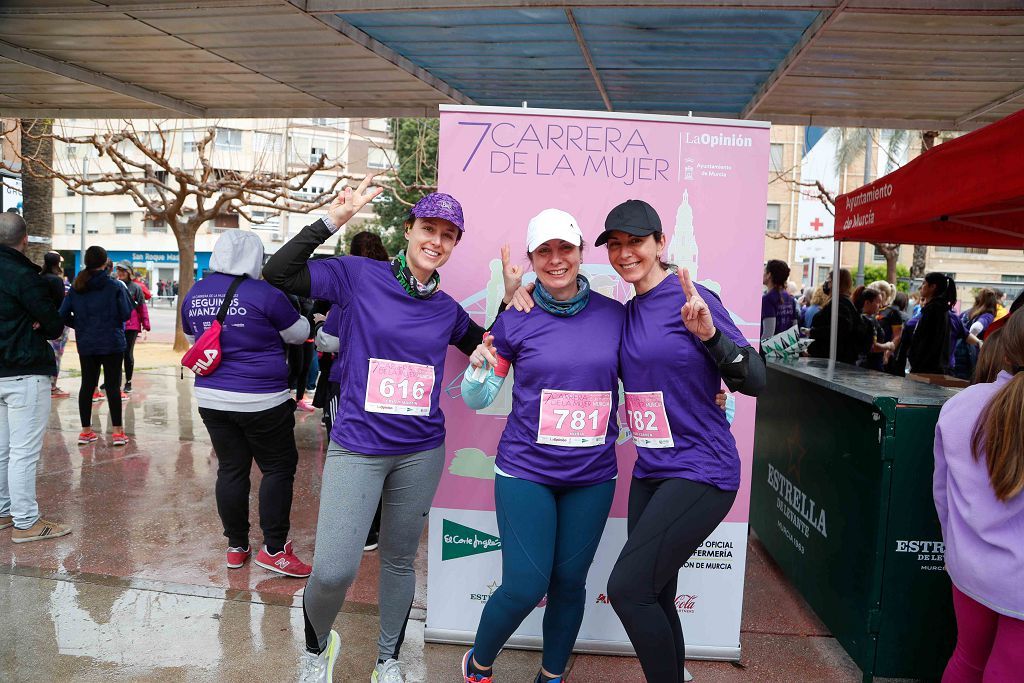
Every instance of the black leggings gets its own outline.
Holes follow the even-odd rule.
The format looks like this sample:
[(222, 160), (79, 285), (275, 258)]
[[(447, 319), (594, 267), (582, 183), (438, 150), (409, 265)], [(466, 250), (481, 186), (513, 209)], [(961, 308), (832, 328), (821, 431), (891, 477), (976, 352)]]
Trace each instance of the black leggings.
[(288, 350), (289, 380), (289, 388), (296, 390), (296, 401), (302, 401), (305, 393), (307, 381), (312, 361), (314, 346), (312, 342), (304, 342), (303, 344), (289, 345)]
[(139, 335), (139, 331), (133, 330), (125, 330), (125, 334), (127, 345), (124, 354), (124, 377), (126, 382), (131, 383), (134, 369), (134, 346)]
[(80, 355), (80, 360), (82, 375), (82, 382), (78, 399), (80, 417), (83, 429), (91, 428), (92, 408), (92, 400), (93, 394), (98, 384), (101, 367), (104, 375), (104, 385), (111, 416), (111, 422), (114, 427), (122, 427), (122, 406), (120, 390), (122, 361), (124, 357), (123, 353), (102, 355)]
[(209, 433), (218, 461), (217, 480), (215, 490), (218, 512), (231, 547), (247, 547), (249, 543), (249, 509), (252, 465), (254, 461), (262, 473), (259, 491), (259, 517), (265, 545), (272, 554), (282, 549), (288, 539), (295, 472), (297, 467), (298, 455), (294, 437), (295, 413), (294, 402), (287, 400), (279, 405), (259, 412), (237, 412), (200, 407), (199, 412)]
[(610, 575), (608, 589), (609, 598), (629, 637), (648, 681), (662, 683), (682, 683), (685, 654), (685, 643), (675, 603), (678, 571), (726, 516), (736, 497), (736, 491), (725, 491), (709, 485), (684, 479), (633, 479), (630, 490), (627, 521), (628, 539)]

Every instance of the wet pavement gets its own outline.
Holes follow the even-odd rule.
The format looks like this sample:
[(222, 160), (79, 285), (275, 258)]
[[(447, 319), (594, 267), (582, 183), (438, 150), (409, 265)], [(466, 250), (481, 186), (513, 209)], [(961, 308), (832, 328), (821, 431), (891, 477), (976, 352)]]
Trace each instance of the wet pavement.
[[(281, 577), (250, 564), (232, 571), (224, 565), (225, 540), (213, 500), (216, 460), (192, 396), (192, 381), (170, 368), (137, 372), (131, 399), (125, 402), (125, 428), (132, 440), (126, 448), (112, 448), (105, 402), (94, 403), (93, 424), (101, 440), (78, 447), (77, 378), (61, 379), (73, 397), (54, 402), (39, 469), (38, 498), (43, 514), (73, 526), (73, 534), (51, 541), (14, 545), (5, 530), (0, 535), (0, 681), (295, 681), (303, 631), (300, 604), (304, 581)], [(689, 662), (696, 681), (858, 681), (861, 673), (769, 560), (755, 538), (750, 544), (744, 605), (741, 663)], [(377, 554), (367, 553), (336, 626), (344, 642), (334, 681), (367, 681), (377, 653)], [(296, 437), (300, 454), (292, 516), (292, 536), (297, 555), (311, 563), (325, 441), (318, 413), (297, 413)], [(408, 681), (456, 682), (463, 647), (423, 643), (423, 620), (426, 597), (425, 541), (417, 559), (418, 587), (402, 659)], [(642, 682), (642, 673), (634, 657), (579, 655), (570, 661), (571, 682)], [(540, 653), (508, 650), (496, 662), (496, 682), (530, 682), (538, 669)], [(252, 511), (254, 544), (260, 541), (255, 513), (258, 473), (254, 473)]]

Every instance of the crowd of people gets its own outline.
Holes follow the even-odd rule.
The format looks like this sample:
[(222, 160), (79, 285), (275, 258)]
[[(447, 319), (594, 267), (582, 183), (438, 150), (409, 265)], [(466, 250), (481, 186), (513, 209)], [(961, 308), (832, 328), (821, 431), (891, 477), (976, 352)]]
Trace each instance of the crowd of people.
[[(955, 309), (958, 303), (956, 281), (947, 274), (936, 272), (926, 274), (919, 289), (911, 295), (882, 280), (855, 287), (852, 273), (844, 268), (839, 271), (838, 323), (836, 339), (836, 361), (905, 377), (907, 373), (952, 376), (966, 380), (974, 378), (981, 348), (991, 325), (1024, 304), (1024, 293), (1009, 308), (1005, 307), (1006, 294), (997, 289), (981, 288), (976, 291), (973, 306), (958, 313)], [(790, 278), (790, 267), (782, 260), (767, 261), (764, 274), (765, 291), (762, 297), (761, 340), (796, 326), (801, 334), (813, 340), (808, 352), (811, 357), (828, 358), (830, 350), (832, 304), (832, 274), (820, 286), (807, 288), (800, 294)]]
[[(643, 200), (629, 200), (611, 208), (594, 247), (604, 247), (610, 265), (637, 295), (624, 305), (593, 290), (580, 268), (586, 244), (575, 216), (556, 207), (543, 210), (525, 226), (526, 260), (538, 277), (527, 287), (507, 244), (501, 251), (504, 294), (497, 318), (486, 331), (441, 288), (439, 270), (471, 230), (455, 197), (433, 192), (416, 203), (404, 224), (406, 247), (391, 258), (373, 233), (356, 234), (345, 257), (317, 258), (313, 253), (380, 192), (371, 175), (333, 200), (325, 217), (307, 226), (266, 261), (261, 240), (252, 231), (225, 230), (214, 247), (209, 270), (182, 298), (182, 327), (203, 360), (193, 364), (195, 398), (218, 461), (215, 496), (226, 542), (225, 566), (235, 570), (250, 562), (284, 576), (305, 579), (300, 681), (329, 682), (343, 643), (333, 627), (366, 550), (380, 553), (380, 627), (373, 683), (402, 683), (399, 659), (415, 590), (414, 559), (445, 462), (445, 418), (438, 405), (449, 345), (468, 357), (461, 381), (462, 400), (473, 410), (490, 405), (514, 367), (511, 412), (496, 448), (494, 495), (502, 558), (502, 583), (487, 602), (459, 674), (465, 683), (491, 683), (502, 647), (545, 595), (542, 662), (534, 683), (561, 682), (583, 619), (587, 577), (608, 516), (619, 471), (615, 453), (619, 384), (638, 459), (630, 475), (626, 541), (608, 579), (607, 593), (649, 681), (684, 681), (685, 640), (674, 602), (679, 570), (726, 516), (740, 488), (740, 463), (721, 388), (756, 396), (766, 384), (766, 363), (739, 332), (720, 297), (662, 259), (668, 245), (658, 212)], [(854, 289), (850, 271), (840, 270), (838, 300), (826, 285), (794, 297), (785, 262), (768, 261), (764, 274), (762, 339), (796, 326), (812, 338), (811, 355), (828, 355), (831, 307), (839, 305), (838, 360), (876, 371), (967, 374), (975, 384), (945, 404), (936, 433), (935, 503), (943, 529), (960, 637), (944, 681), (1006, 680), (1023, 665), (1024, 512), (1024, 316), (1000, 308), (999, 293), (983, 288), (969, 310), (956, 314), (956, 283), (943, 273), (929, 273), (913, 299), (882, 281)], [(0, 332), (8, 342), (0, 351), (0, 528), (11, 527), (16, 544), (70, 534), (69, 526), (41, 517), (35, 495), (35, 473), (51, 400), (67, 395), (56, 384), (69, 327), (74, 329), (82, 370), (79, 404), (82, 445), (95, 442), (91, 407), (102, 374), (112, 429), (111, 446), (125, 445), (120, 401), (132, 393), (135, 339), (150, 327), (146, 288), (126, 261), (114, 265), (99, 245), (87, 249), (82, 270), (67, 283), (58, 254), (47, 254), (42, 270), (26, 258), (27, 228), (16, 213), (0, 216)], [(300, 560), (290, 538), (290, 516), (298, 458), (295, 412), (321, 408), (328, 435), (312, 564)], [(253, 551), (249, 509), (252, 463), (262, 472), (258, 497), (261, 544)]]

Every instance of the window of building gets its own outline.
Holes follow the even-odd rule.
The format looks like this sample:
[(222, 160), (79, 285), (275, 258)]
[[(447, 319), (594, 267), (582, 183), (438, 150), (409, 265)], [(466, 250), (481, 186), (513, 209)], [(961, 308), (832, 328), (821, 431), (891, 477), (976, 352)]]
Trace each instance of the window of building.
[(773, 172), (782, 172), (784, 169), (784, 145), (780, 143), (772, 143), (770, 146), (770, 170)]
[(196, 153), (200, 150), (201, 142), (205, 135), (205, 131), (200, 131), (194, 130), (192, 131), (184, 131), (182, 135), (183, 145), (183, 153)]
[(239, 215), (236, 213), (223, 213), (216, 216), (210, 230), (212, 232), (221, 232), (228, 229), (239, 228)]
[(66, 185), (66, 196), (68, 197), (72, 197), (77, 196), (77, 194), (72, 188), (70, 185)]
[(65, 216), (65, 230), (66, 234), (76, 234), (77, 230), (77, 218), (73, 216)]
[(99, 233), (98, 227), (91, 225), (87, 223), (86, 230), (86, 234), (90, 235), (94, 235)]
[(1001, 282), (1011, 284), (1024, 284), (1024, 275), (1005, 275), (1001, 275)]
[(216, 128), (215, 145), (216, 149), (220, 151), (241, 151), (242, 143), (242, 130), (222, 128)]
[(251, 225), (253, 230), (277, 230), (280, 226), (280, 214), (274, 212), (254, 210), (251, 214), (253, 220)]
[(772, 233), (780, 231), (780, 212), (781, 206), (778, 204), (767, 204), (766, 221), (766, 231)]
[(326, 155), (327, 151), (325, 147), (315, 146), (311, 146), (310, 150), (309, 159), (309, 163), (314, 164), (318, 163), (321, 157)]
[(393, 150), (384, 149), (376, 147), (370, 147), (367, 153), (367, 167), (374, 169), (388, 169), (395, 165), (394, 162), (395, 156)]
[(151, 216), (147, 216), (144, 222), (144, 232), (167, 232), (167, 223), (162, 219), (156, 218)]
[(115, 234), (131, 234), (132, 231), (131, 226), (131, 213), (127, 212), (116, 212), (114, 215), (114, 220)]
[(279, 154), (282, 149), (282, 142), (283, 138), (280, 134), (261, 132), (255, 132), (253, 139), (253, 146), (256, 154)]
[[(873, 260), (877, 262), (882, 262), (886, 261), (884, 252), (877, 246), (874, 246), (873, 251)], [(901, 248), (897, 247), (896, 255), (898, 260), (899, 257), (900, 249)]]
[(946, 246), (935, 246), (936, 253), (961, 254), (987, 254), (989, 249), (985, 248), (959, 247)]
[(382, 132), (388, 132), (389, 128), (389, 120), (386, 118), (371, 118), (366, 120), (366, 128), (370, 130)]

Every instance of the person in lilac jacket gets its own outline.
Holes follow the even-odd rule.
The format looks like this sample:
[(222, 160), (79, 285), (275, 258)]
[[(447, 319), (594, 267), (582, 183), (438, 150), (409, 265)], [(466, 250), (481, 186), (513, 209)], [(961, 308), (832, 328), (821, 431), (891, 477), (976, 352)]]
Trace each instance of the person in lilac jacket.
[(1010, 371), (1001, 371), (993, 383), (974, 384), (944, 404), (935, 430), (933, 494), (945, 545), (945, 565), (953, 584), (953, 601), (958, 627), (958, 642), (943, 676), (943, 683), (1019, 681), (1024, 669), (1024, 479), (1024, 349), (1024, 315), (1014, 315), (1002, 333), (1005, 357)]

